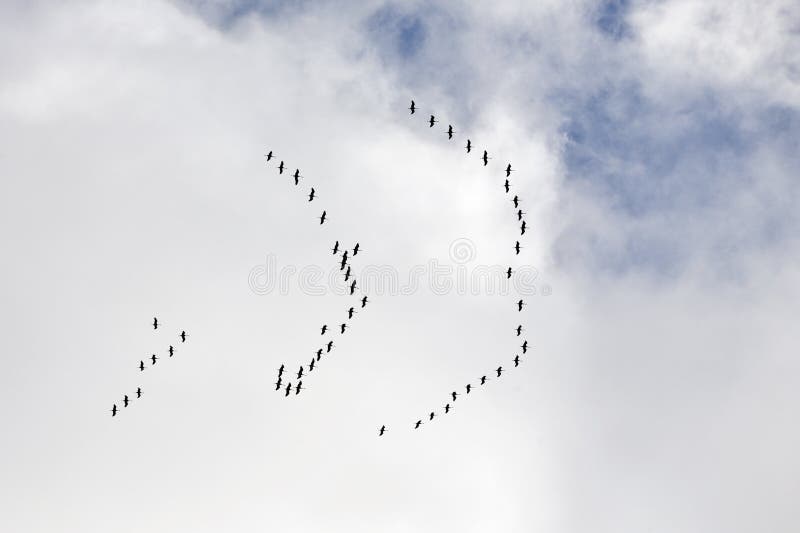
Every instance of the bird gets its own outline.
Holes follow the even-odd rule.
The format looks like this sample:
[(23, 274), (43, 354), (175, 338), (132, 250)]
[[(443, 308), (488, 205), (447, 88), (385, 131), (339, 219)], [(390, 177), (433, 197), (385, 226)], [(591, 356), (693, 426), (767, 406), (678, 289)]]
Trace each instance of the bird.
[(446, 414), (449, 413), (449, 412), (451, 408), (449, 403), (444, 406), (445, 412)]
[(380, 428), (379, 432), (379, 436), (383, 436), (386, 430), (386, 426), (384, 425)]
[(520, 227), (521, 233), (521, 235), (524, 235), (526, 228), (526, 222), (527, 221), (523, 220)]
[(454, 131), (452, 125), (449, 125), (447, 133), (449, 139), (452, 139)]
[(350, 307), (348, 310), (348, 319), (352, 319), (354, 314), (357, 312), (354, 310), (354, 307)]
[(300, 177), (301, 177), (299, 173), (300, 172), (299, 169), (296, 169), (293, 175), (295, 185), (298, 185)]
[(139, 367), (140, 371), (144, 371), (145, 367), (144, 362), (142, 361), (140, 361), (140, 363)]
[(471, 142), (468, 138), (467, 143), (465, 147), (468, 154), (469, 153), (471, 152)]
[(292, 388), (292, 386), (290, 382), (286, 387), (285, 390), (285, 396), (288, 397), (291, 392)]
[(279, 171), (279, 174), (282, 174), (284, 169), (284, 163), (285, 162), (281, 161), (278, 167)]
[(506, 179), (504, 183), (504, 188), (506, 193), (509, 193), (510, 189), (510, 183), (508, 179)]
[(295, 388), (295, 393), (296, 395), (300, 393), (302, 388), (302, 381), (299, 381)]
[(267, 157), (267, 161), (270, 161), (273, 157), (273, 153), (271, 150), (269, 153), (265, 155)]
[(151, 358), (153, 366), (154, 365), (155, 365), (158, 358), (157, 357), (155, 354), (152, 354)]
[(341, 330), (341, 334), (344, 334), (347, 327), (347, 325), (346, 323), (342, 323), (340, 326)]
[(158, 328), (158, 321), (157, 317), (154, 317), (153, 320), (153, 328), (156, 329)]
[(485, 167), (486, 166), (488, 165), (488, 159), (492, 159), (489, 157), (488, 156), (488, 152), (485, 150), (484, 150), (482, 159)]
[(480, 385), (485, 385), (486, 381), (489, 379), (485, 375), (480, 378)]
[(168, 350), (169, 356), (170, 357), (172, 357), (174, 353), (174, 349), (172, 345), (170, 345)]
[(301, 365), (296, 375), (298, 380), (302, 378), (303, 376), (304, 371), (304, 367)]
[(345, 281), (346, 283), (349, 279), (351, 274), (351, 268), (348, 264), (345, 274)]
[(510, 267), (509, 266), (506, 272), (507, 276), (507, 279), (510, 279), (512, 274), (512, 268)]
[(367, 296), (364, 296), (361, 301), (362, 307), (363, 308), (365, 307), (368, 301)]
[(414, 114), (416, 109), (416, 106), (414, 100), (411, 100), (411, 104), (409, 108), (410, 110), (410, 114)]
[(353, 250), (353, 256), (357, 255), (359, 251), (360, 245), (359, 243), (356, 243)]
[(327, 329), (327, 325), (326, 324), (322, 326), (321, 331), (321, 335), (324, 335), (326, 333)]
[(116, 404), (113, 404), (111, 412), (112, 414), (112, 418), (114, 415), (115, 417), (117, 412), (117, 408)]
[(506, 177), (510, 177), (510, 173), (513, 172), (512, 167), (511, 169), (511, 164), (509, 163), (506, 168), (505, 170), (506, 174)]
[(180, 335), (182, 342), (185, 342), (187, 336), (188, 336), (185, 331), (182, 331)]
[(524, 355), (527, 351), (528, 344), (526, 339), (521, 346)]
[(320, 217), (319, 216), (320, 221), (320, 225), (321, 225), (325, 222), (326, 218), (326, 212), (324, 209), (323, 211)]
[(496, 370), (497, 373), (497, 377), (500, 377), (503, 371), (503, 370), (502, 366), (499, 366)]
[(432, 421), (435, 416), (435, 413), (433, 412), (432, 411), (429, 415), (429, 421)]
[(429, 127), (433, 128), (434, 124), (438, 122), (435, 118), (434, 115), (431, 115), (429, 121)]
[(354, 279), (351, 284), (350, 287), (350, 295), (353, 295), (356, 288), (356, 280)]
[(315, 360), (313, 357), (309, 364), (309, 372), (313, 371), (313, 370), (315, 366)]
[(277, 381), (274, 383), (276, 387), (275, 390), (277, 391), (281, 389), (282, 387), (282, 378), (279, 376)]
[(323, 349), (318, 349), (318, 351), (316, 353), (316, 359), (318, 362), (321, 358), (321, 354), (322, 356)]
[(315, 189), (312, 187), (309, 194), (308, 201), (311, 202), (315, 197)]
[(332, 249), (332, 254), (335, 255), (338, 253), (339, 247), (339, 240), (335, 241), (334, 247)]
[(516, 210), (519, 206), (520, 200), (518, 196), (516, 194), (512, 200), (513, 203)]
[(516, 252), (516, 255), (519, 255), (521, 247), (519, 240), (518, 242), (517, 240), (514, 248)]
[(455, 391), (454, 390), (451, 394), (453, 401), (454, 402), (455, 402), (458, 395), (459, 394)]
[(137, 393), (137, 398), (141, 398), (142, 393), (141, 388), (137, 388), (136, 395)]
[(278, 377), (281, 377), (285, 368), (283, 363), (281, 365), (278, 370)]
[(333, 346), (333, 341), (329, 341), (327, 344), (327, 352), (325, 353), (329, 353), (332, 349), (334, 345)]
[(521, 299), (517, 302), (518, 310), (519, 311), (521, 312), (524, 305), (526, 305), (522, 299)]
[(469, 394), (471, 390), (471, 384), (467, 384), (466, 387), (466, 393)]
[(519, 208), (517, 212), (518, 220), (518, 221), (522, 221), (522, 216), (527, 213), (524, 212), (520, 209)]
[(513, 360), (513, 361), (515, 365), (513, 366), (517, 367), (519, 366), (520, 358), (517, 354)]
[(414, 429), (418, 429), (422, 423), (421, 419), (420, 421), (419, 419), (415, 424)]
[(127, 407), (129, 403), (129, 399), (127, 395), (124, 395), (123, 402), (124, 407)]
[(524, 331), (522, 325), (518, 325), (516, 329), (516, 332), (517, 336), (520, 336), (522, 331)]

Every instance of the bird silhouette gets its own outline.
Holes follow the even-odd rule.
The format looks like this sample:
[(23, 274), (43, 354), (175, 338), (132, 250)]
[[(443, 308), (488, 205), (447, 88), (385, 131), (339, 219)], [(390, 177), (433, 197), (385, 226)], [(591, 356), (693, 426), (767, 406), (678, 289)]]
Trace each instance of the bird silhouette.
[(362, 307), (363, 309), (366, 305), (368, 301), (367, 296), (363, 296), (361, 300)]
[(172, 357), (174, 354), (174, 349), (172, 345), (170, 345), (168, 350), (169, 356), (170, 357)]
[(480, 378), (480, 385), (485, 385), (485, 384), (488, 379), (486, 375), (485, 375)]
[(452, 125), (449, 125), (447, 133), (449, 139), (452, 139), (454, 131)]
[(285, 162), (281, 161), (278, 167), (279, 171), (279, 174), (282, 174), (284, 169), (284, 163)]
[(513, 360), (515, 368), (519, 366), (520, 358), (518, 355), (516, 355)]
[(518, 221), (522, 221), (522, 216), (527, 213), (524, 212), (520, 209), (519, 208), (517, 212), (518, 220)]
[(435, 416), (435, 413), (433, 412), (432, 411), (429, 415), (429, 421), (432, 421)]
[(511, 164), (509, 163), (506, 168), (505, 170), (506, 174), (506, 177), (510, 177), (510, 173), (513, 172), (512, 167), (511, 169)]
[(181, 341), (184, 342), (186, 341), (186, 337), (188, 336), (185, 331), (182, 331), (180, 335)]
[(410, 114), (414, 114), (416, 109), (416, 106), (414, 100), (411, 100), (411, 104), (409, 108), (410, 110)]
[(315, 189), (312, 187), (309, 194), (308, 201), (311, 202), (315, 197)]
[(496, 369), (497, 375), (497, 377), (501, 377), (503, 370), (502, 366), (500, 366)]
[(332, 249), (332, 254), (335, 255), (338, 253), (339, 247), (339, 240), (335, 241), (334, 247)]
[(281, 389), (282, 387), (282, 378), (279, 376), (277, 381), (274, 383), (276, 388), (274, 389), (277, 391)]
[(513, 203), (516, 210), (519, 206), (520, 200), (518, 196), (516, 194), (512, 200)]
[(114, 415), (115, 417), (117, 412), (117, 408), (116, 404), (113, 404), (111, 412), (112, 414), (112, 418)]
[(296, 169), (293, 175), (295, 185), (297, 185), (299, 184), (299, 180), (301, 176), (299, 172), (300, 172), (299, 169)]
[(297, 395), (301, 392), (302, 386), (302, 381), (299, 381), (296, 386), (295, 389), (295, 394)]
[(454, 391), (451, 393), (452, 399), (452, 401), (455, 402), (457, 398), (458, 394), (456, 391)]
[(444, 406), (445, 412), (445, 414), (448, 414), (451, 408), (449, 403)]
[(346, 323), (342, 323), (340, 326), (341, 330), (341, 334), (344, 334), (347, 327), (347, 325)]
[(353, 317), (353, 316), (356, 312), (354, 309), (354, 307), (350, 307), (347, 312), (348, 314), (348, 319), (352, 319)]
[(320, 360), (322, 355), (323, 349), (318, 349), (318, 350), (316, 353), (316, 360), (318, 361)]
[(273, 157), (273, 153), (271, 150), (267, 155), (266, 153), (267, 161), (270, 161)]
[(321, 329), (321, 335), (324, 335), (326, 333), (327, 329), (327, 325), (323, 325)]
[(326, 218), (326, 212), (324, 209), (323, 211), (320, 217), (319, 216), (320, 221), (320, 225), (321, 225), (325, 222)]
[(285, 397), (287, 397), (290, 395), (292, 388), (292, 384), (290, 383), (288, 383), (285, 389)]
[(422, 423), (421, 419), (420, 421), (419, 419), (415, 424), (414, 429), (418, 429)]
[(512, 268), (510, 267), (509, 266), (506, 272), (507, 276), (507, 279), (510, 279), (512, 274)]
[(351, 284), (350, 287), (350, 295), (353, 295), (356, 288), (356, 280), (354, 279)]
[(508, 179), (506, 179), (504, 183), (504, 188), (506, 193), (509, 193), (510, 191), (510, 183)]
[(520, 227), (521, 232), (521, 236), (525, 234), (526, 226), (526, 222), (527, 221), (523, 220)]
[(127, 407), (129, 403), (129, 399), (127, 395), (124, 395), (123, 402), (124, 407)]
[(469, 153), (471, 152), (471, 142), (468, 138), (467, 143), (465, 147), (468, 154)]
[(518, 307), (518, 311), (520, 311), (521, 312), (524, 305), (526, 305), (522, 299), (520, 299), (517, 303)]
[(524, 355), (527, 351), (528, 344), (526, 339), (521, 346)]
[(137, 393), (137, 398), (141, 398), (142, 393), (141, 388), (137, 388), (136, 395)]
[(140, 371), (143, 371), (145, 369), (145, 365), (143, 361), (140, 361), (140, 363), (139, 367)]
[(309, 364), (309, 372), (313, 371), (315, 367), (315, 360), (313, 357)]
[(438, 122), (435, 118), (434, 115), (431, 115), (429, 121), (429, 127), (433, 128), (434, 124)]
[(468, 395), (471, 391), (472, 384), (467, 384), (465, 388), (466, 388), (466, 392)]
[(278, 377), (281, 377), (285, 368), (284, 364), (281, 364), (281, 365), (278, 370)]
[(351, 268), (348, 264), (345, 274), (344, 279), (346, 283), (349, 279), (351, 274)]
[(521, 247), (520, 242), (518, 241), (516, 241), (514, 248), (516, 252), (516, 255), (519, 255)]
[(298, 380), (302, 378), (303, 376), (304, 371), (304, 367), (301, 365), (296, 375), (296, 376)]
[(155, 365), (158, 358), (157, 357), (155, 354), (152, 354), (151, 358), (153, 366), (154, 365)]
[(360, 244), (358, 243), (357, 242), (353, 249), (353, 256), (357, 255), (358, 253), (360, 248)]
[(518, 325), (516, 329), (516, 332), (517, 336), (520, 336), (522, 331), (524, 331), (522, 325)]
[(153, 320), (153, 328), (156, 329), (158, 328), (158, 321), (157, 317), (154, 317)]
[(384, 425), (380, 428), (379, 432), (379, 436), (383, 436), (386, 430), (386, 426)]
[(332, 349), (334, 346), (333, 341), (329, 341), (327, 344), (327, 352), (325, 353), (329, 353)]
[(488, 165), (488, 160), (492, 158), (488, 157), (488, 152), (485, 150), (484, 150), (482, 159), (485, 167), (486, 166)]

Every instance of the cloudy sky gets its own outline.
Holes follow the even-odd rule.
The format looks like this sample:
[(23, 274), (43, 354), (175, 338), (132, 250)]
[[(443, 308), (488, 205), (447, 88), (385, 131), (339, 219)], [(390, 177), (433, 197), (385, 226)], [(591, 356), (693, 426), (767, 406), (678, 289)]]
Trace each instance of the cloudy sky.
[[(0, 373), (0, 530), (21, 532), (214, 532), (225, 531), (360, 532), (795, 532), (800, 527), (799, 376), (796, 324), (800, 288), (800, 7), (795, 0), (675, 0), (407, 1), (161, 0), (56, 2), (0, 1), (0, 279), (3, 369)], [(391, 281), (362, 288), (371, 299), (295, 399), (273, 393), (276, 368), (307, 364), (321, 345), (320, 324), (339, 324), (355, 300), (324, 280), (337, 263), (329, 250), (335, 240), (362, 247), (352, 267)], [(518, 224), (502, 185), (502, 167), (513, 164), (512, 193), (521, 196), (528, 226), (520, 256), (512, 253)], [(465, 397), (463, 387), (519, 354), (520, 316), (530, 348), (521, 365)], [(475, 285), (475, 273), (511, 265), (527, 273), (527, 284), (503, 289)], [(264, 160), (269, 149), (304, 177), (298, 187)], [(466, 138), (493, 157), (487, 167), (463, 149)], [(434, 268), (450, 269), (450, 288), (431, 283)], [(154, 352), (163, 359), (140, 373), (138, 363)], [(415, 432), (412, 424), (432, 410), (440, 415)], [(122, 409), (122, 396), (139, 388), (144, 396)], [(453, 390), (463, 391), (447, 416), (441, 410)], [(513, 306), (521, 290), (528, 305), (521, 314)], [(424, 123), (430, 113), (442, 120), (432, 129)], [(319, 197), (305, 201), (311, 185)]]

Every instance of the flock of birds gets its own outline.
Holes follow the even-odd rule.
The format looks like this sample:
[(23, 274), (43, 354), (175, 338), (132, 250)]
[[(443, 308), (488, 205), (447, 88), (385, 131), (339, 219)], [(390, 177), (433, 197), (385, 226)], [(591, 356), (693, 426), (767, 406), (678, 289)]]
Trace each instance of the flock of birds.
[[(522, 246), (519, 239), (526, 234), (527, 224), (524, 218), (525, 213), (521, 208), (522, 201), (516, 193), (510, 200), (514, 208), (514, 214), (519, 225), (520, 236), (516, 239), (513, 248), (515, 256), (519, 256)], [(511, 174), (514, 170), (509, 162), (502, 170), (504, 181), (502, 185), (506, 195), (510, 195), (512, 187), (510, 180)], [(528, 341), (521, 336), (525, 330), (522, 324), (518, 324), (513, 330), (518, 338), (522, 338), (522, 343), (519, 347), (522, 354), (526, 355), (529, 348)], [(442, 409), (445, 415), (453, 411), (453, 405), (460, 395), (457, 391), (453, 391), (448, 395), (449, 399)], [(491, 158), (487, 150), (483, 149), (480, 159), (486, 168)], [(450, 123), (445, 131), (448, 140), (453, 140), (456, 132)], [(495, 379), (500, 378), (507, 369), (501, 365), (494, 369)], [(518, 312), (522, 312), (527, 303), (522, 299), (515, 301), (515, 306)], [(433, 128), (439, 122), (432, 113), (427, 121), (429, 128)], [(491, 380), (485, 373), (476, 381), (481, 387)], [(519, 366), (522, 358), (518, 353), (511, 360), (514, 369)], [(473, 150), (473, 142), (468, 137), (465, 147), (466, 153), (471, 154)], [(409, 111), (412, 116), (416, 114), (417, 108), (415, 101), (411, 100)], [(464, 387), (464, 394), (469, 395), (473, 388), (473, 383), (467, 383)], [(510, 265), (506, 271), (507, 278), (510, 280), (516, 270)], [(413, 424), (413, 429), (418, 429), (424, 424), (423, 419), (418, 419)], [(433, 410), (426, 417), (430, 423), (437, 415), (437, 411)], [(388, 429), (384, 424), (378, 431), (378, 435), (382, 437)]]
[[(151, 356), (140, 361), (138, 366), (139, 372), (144, 372), (146, 368), (154, 366), (160, 358), (155, 354), (151, 354)], [(123, 408), (127, 408), (131, 402), (131, 398), (126, 394), (122, 398), (122, 404)], [(185, 343), (187, 338), (189, 335), (185, 331), (181, 331), (178, 337), (182, 343)], [(173, 345), (169, 345), (166, 352), (170, 359), (175, 353), (175, 348)], [(157, 331), (160, 325), (158, 318), (154, 316), (152, 324), (153, 330)], [(114, 403), (111, 409), (111, 413), (112, 417), (116, 416), (119, 410), (118, 405)], [(142, 390), (141, 387), (137, 387), (135, 394), (136, 399), (141, 398), (142, 394)], [(150, 363), (146, 365), (145, 360)]]
[[(350, 326), (350, 322), (358, 312), (355, 308), (360, 305), (360, 309), (365, 308), (369, 300), (367, 295), (359, 295), (357, 302), (346, 308), (340, 323), (338, 320), (330, 325), (324, 323), (320, 328), (321, 343), (307, 364), (300, 364), (299, 369), (290, 376), (285, 364), (281, 364), (277, 372), (277, 377), (274, 383), (275, 391), (283, 393), (284, 397), (296, 396), (306, 389), (303, 380), (308, 378), (318, 369), (323, 358), (328, 356), (335, 346), (333, 338), (336, 334), (343, 335)], [(347, 248), (341, 245), (337, 239), (331, 249), (332, 255), (337, 257), (338, 264), (342, 277), (348, 286), (349, 296), (356, 296), (356, 292), (359, 288), (352, 267), (352, 259), (361, 252), (361, 246), (359, 242), (355, 243), (352, 248)], [(294, 186), (299, 186), (302, 176), (298, 168), (291, 175)], [(308, 190), (307, 202), (312, 202), (317, 196), (315, 187), (310, 186)], [(286, 169), (285, 161), (281, 160), (277, 166), (278, 174), (282, 175)], [(324, 208), (319, 216), (320, 226), (328, 219), (327, 212)], [(271, 149), (265, 156), (268, 163), (276, 157)]]

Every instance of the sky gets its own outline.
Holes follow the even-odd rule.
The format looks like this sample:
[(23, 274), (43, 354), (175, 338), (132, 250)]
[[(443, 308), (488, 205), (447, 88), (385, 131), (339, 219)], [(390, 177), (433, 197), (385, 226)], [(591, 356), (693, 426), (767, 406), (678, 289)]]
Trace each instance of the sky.
[[(3, 371), (0, 375), (0, 530), (23, 532), (233, 531), (352, 532), (795, 532), (800, 525), (799, 361), (794, 326), (800, 293), (800, 5), (790, 0), (566, 0), (470, 2), (187, 0), (35, 2), (0, 2), (0, 279)], [(296, 398), (273, 392), (277, 366), (307, 364), (321, 344), (320, 324), (338, 324), (363, 293), (370, 297)], [(357, 296), (346, 295), (331, 248), (336, 240), (362, 249), (351, 261), (360, 287)], [(519, 227), (502, 183), (507, 162), (528, 223), (519, 257), (512, 250)], [(485, 275), (512, 264), (519, 275), (512, 286), (486, 282)], [(466, 397), (464, 386), (501, 365), (508, 371)], [(298, 186), (263, 156), (270, 150), (303, 176)], [(530, 348), (517, 369), (510, 360), (521, 350), (513, 329), (522, 321)], [(140, 373), (138, 363), (154, 352), (163, 359)], [(463, 392), (446, 416), (442, 408), (455, 390)], [(144, 394), (123, 409), (122, 395)], [(485, 168), (478, 158), (484, 148), (492, 158)]]

